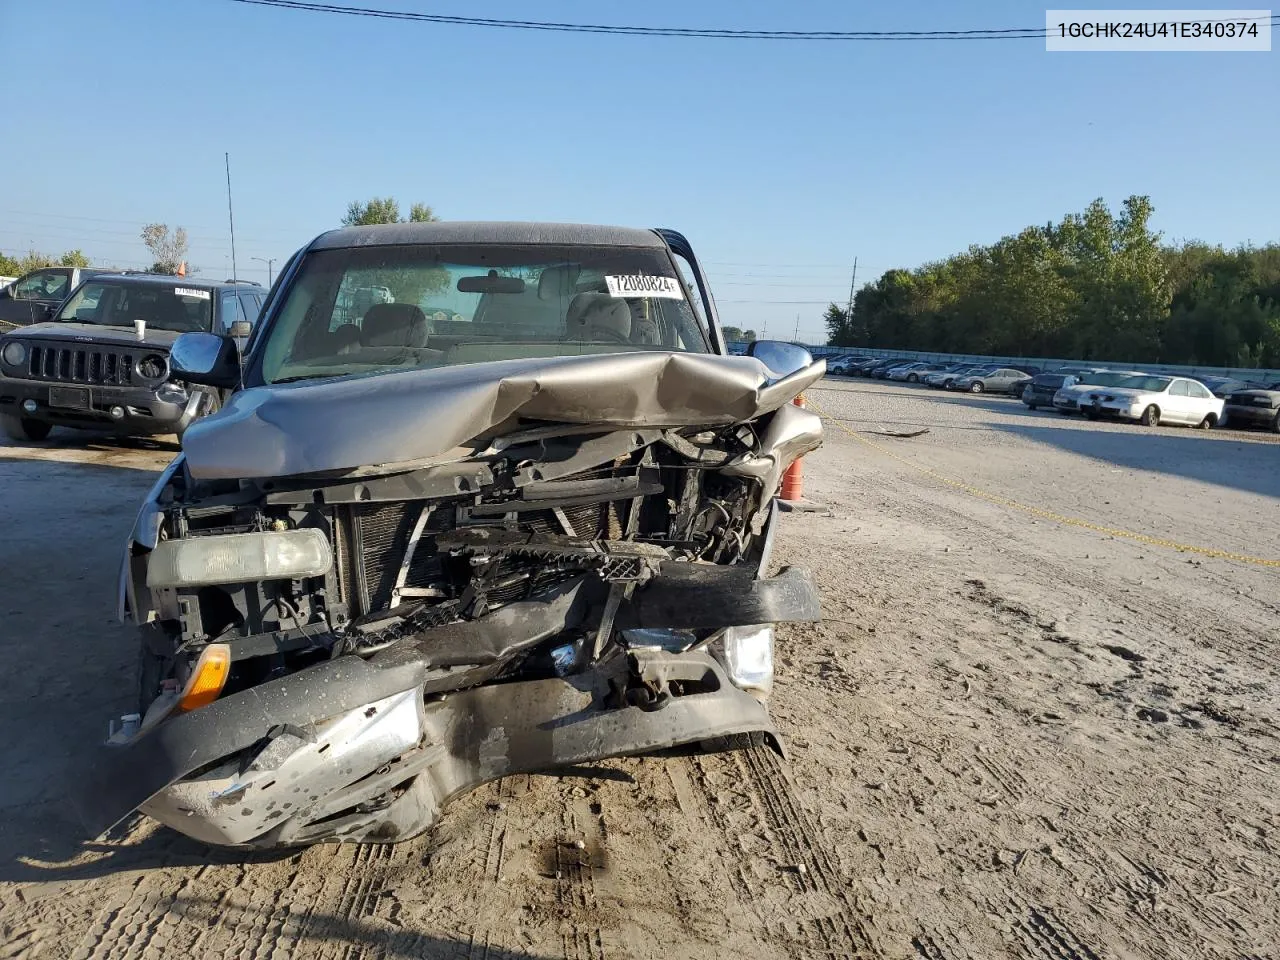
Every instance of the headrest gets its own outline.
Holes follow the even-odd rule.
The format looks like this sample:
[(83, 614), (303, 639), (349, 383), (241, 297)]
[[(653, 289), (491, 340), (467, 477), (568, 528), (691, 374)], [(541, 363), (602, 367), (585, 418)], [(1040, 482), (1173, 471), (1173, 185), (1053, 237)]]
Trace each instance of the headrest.
[(609, 340), (628, 341), (631, 333), (631, 313), (625, 300), (611, 297), (604, 293), (584, 292), (574, 297), (569, 306), (566, 316), (567, 335), (576, 339), (589, 340)]
[(637, 300), (628, 301), (631, 313), (631, 327), (630, 338), (632, 343), (647, 345), (657, 345), (660, 341), (659, 331), (655, 319), (647, 315), (646, 304), (654, 301)]
[(414, 304), (380, 303), (370, 307), (365, 314), (362, 323), (362, 339), (365, 346), (397, 346), (426, 347), (428, 336), (428, 327), (425, 315), (421, 308)]
[(581, 269), (576, 263), (556, 266), (551, 266), (544, 268), (540, 275), (538, 285), (538, 298), (545, 301), (558, 300), (568, 298), (574, 294)]

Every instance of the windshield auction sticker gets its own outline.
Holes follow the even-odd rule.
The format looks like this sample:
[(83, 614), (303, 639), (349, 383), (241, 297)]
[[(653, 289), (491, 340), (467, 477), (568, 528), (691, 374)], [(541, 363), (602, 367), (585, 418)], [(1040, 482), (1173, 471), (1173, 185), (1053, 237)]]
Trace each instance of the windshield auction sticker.
[(192, 288), (175, 287), (174, 290), (175, 295), (185, 297), (207, 300), (211, 298), (211, 291)]
[(683, 293), (677, 280), (673, 277), (638, 275), (605, 276), (609, 296), (617, 298), (649, 298), (684, 299)]
[(1200, 52), (1271, 52), (1272, 15), (1270, 10), (1220, 10), (1046, 10), (1046, 51), (1141, 52), (1185, 51)]

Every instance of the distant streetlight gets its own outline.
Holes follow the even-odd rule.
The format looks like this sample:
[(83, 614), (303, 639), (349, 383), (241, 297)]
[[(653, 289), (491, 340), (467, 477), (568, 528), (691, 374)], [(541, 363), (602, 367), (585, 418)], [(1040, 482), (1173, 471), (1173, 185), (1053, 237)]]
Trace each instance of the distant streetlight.
[(267, 263), (268, 273), (268, 287), (272, 286), (273, 280), (272, 267), (276, 258), (269, 258), (257, 257), (251, 257), (251, 259)]

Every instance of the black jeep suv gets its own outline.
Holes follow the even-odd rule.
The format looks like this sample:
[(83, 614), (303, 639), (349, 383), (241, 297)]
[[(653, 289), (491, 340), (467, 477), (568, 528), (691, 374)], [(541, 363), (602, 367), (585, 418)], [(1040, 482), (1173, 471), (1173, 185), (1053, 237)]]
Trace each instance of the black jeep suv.
[(266, 295), (260, 285), (248, 282), (217, 282), (168, 275), (96, 275), (81, 282), (51, 321), (27, 326), (0, 337), (0, 426), (13, 440), (44, 440), (54, 425), (105, 431), (119, 435), (182, 434), (190, 422), (219, 408), (220, 394), (207, 388), (194, 389), (170, 376), (168, 350), (179, 334), (200, 331), (231, 335), (233, 323), (256, 320)]

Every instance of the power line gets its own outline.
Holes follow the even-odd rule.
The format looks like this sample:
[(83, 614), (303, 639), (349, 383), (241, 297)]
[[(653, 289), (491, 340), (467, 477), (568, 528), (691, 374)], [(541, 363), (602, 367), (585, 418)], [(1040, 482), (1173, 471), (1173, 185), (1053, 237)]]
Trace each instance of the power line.
[[(533, 31), (619, 35), (627, 36), (808, 41), (935, 40), (1042, 39), (1049, 33), (1046, 27), (952, 30), (899, 31), (840, 31), (824, 30), (796, 31), (705, 28), (656, 27), (484, 18), (355, 7), (301, 0), (231, 0), (240, 3), (298, 11), (439, 24)], [(1231, 18), (1230, 22), (1267, 19), (1266, 18)]]
[[(7, 220), (0, 225), (0, 230), (20, 234), (25, 232), (44, 235), (82, 237), (93, 239), (99, 239), (103, 242), (128, 242), (118, 238), (129, 238), (141, 242), (141, 231), (119, 231), (79, 227), (68, 224), (55, 224), (49, 225), (11, 220)], [(227, 236), (217, 237), (187, 233), (188, 241), (227, 245)], [(257, 238), (254, 242), (261, 243), (267, 242)]]
[(828, 305), (834, 302), (834, 299), (807, 300), (773, 300), (751, 299), (724, 299), (716, 298), (716, 304), (766, 304), (789, 305)]
[(724, 261), (700, 261), (705, 267), (752, 267), (810, 269), (825, 269), (838, 270), (842, 273), (848, 269), (848, 263), (779, 263), (771, 261), (748, 262), (742, 261), (729, 262)]
[[(0, 222), (0, 233), (11, 233), (20, 235), (25, 233), (47, 235), (58, 239), (69, 237), (95, 239), (105, 243), (126, 243), (128, 238), (140, 241), (141, 231), (112, 230), (95, 227), (82, 227), (71, 224), (43, 224), (7, 218)], [(189, 242), (224, 247), (228, 246), (228, 238), (226, 234), (219, 236), (187, 233)], [(288, 246), (290, 241), (269, 240), (262, 237), (251, 237), (247, 240), (254, 245)]]
[[(92, 217), (80, 215), (70, 215), (9, 209), (0, 209), (0, 214), (7, 216), (32, 217), (111, 224), (135, 226), (139, 228), (155, 221), (136, 220), (117, 218)], [(269, 229), (261, 232), (287, 234), (296, 236), (296, 231), (281, 229)], [(197, 224), (193, 225), (181, 224), (185, 228), (192, 225), (195, 229), (214, 230), (220, 230), (222, 227), (212, 227)], [(136, 235), (137, 231), (131, 231)]]

